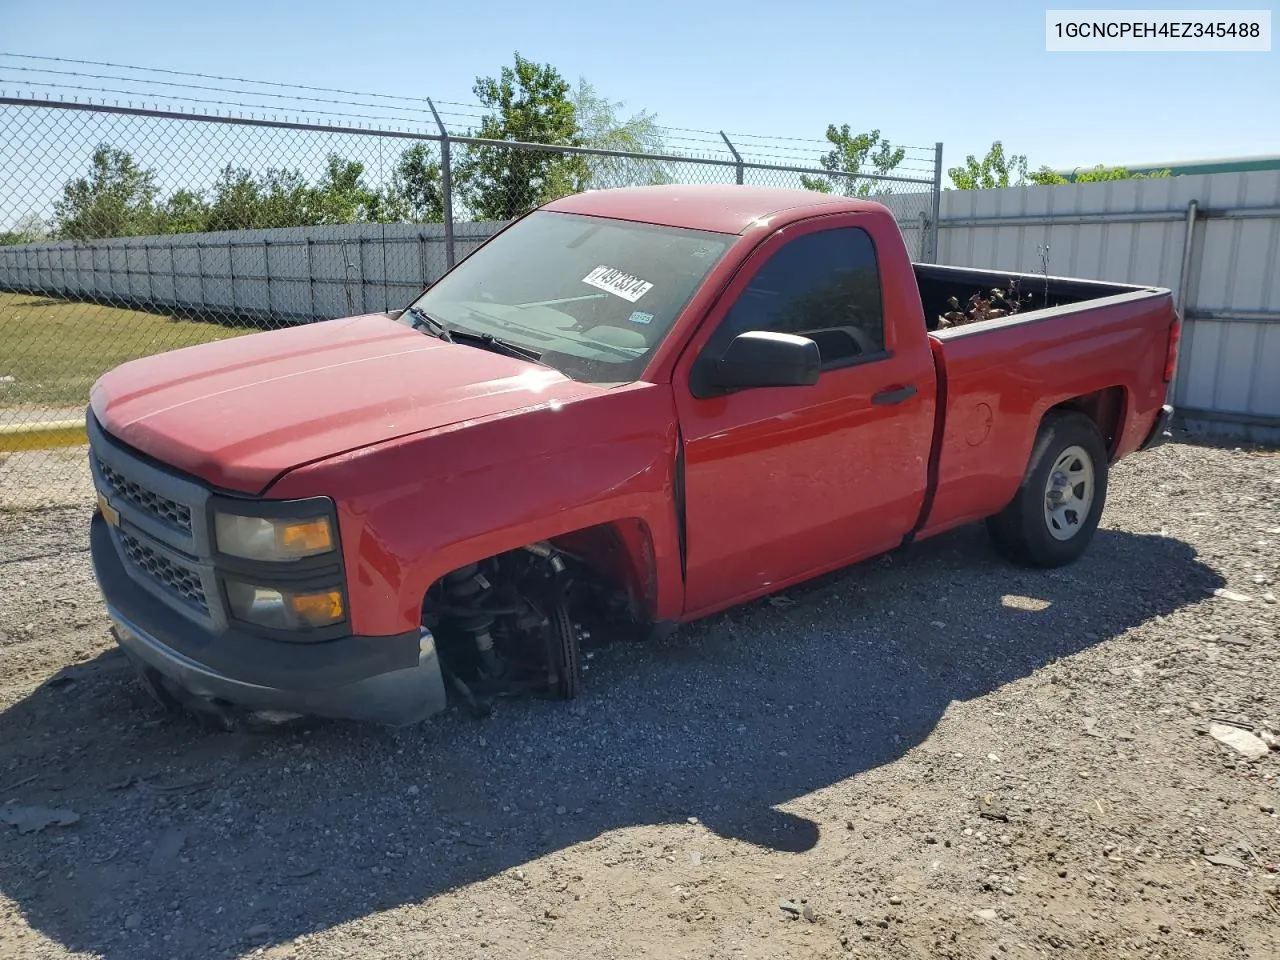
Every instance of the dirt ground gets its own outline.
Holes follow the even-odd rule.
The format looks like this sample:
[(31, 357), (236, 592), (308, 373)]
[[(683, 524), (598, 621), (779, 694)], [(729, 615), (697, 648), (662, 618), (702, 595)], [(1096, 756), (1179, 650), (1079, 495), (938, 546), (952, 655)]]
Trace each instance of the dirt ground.
[[(0, 956), (31, 958), (353, 957), (954, 958), (1274, 958), (1280, 955), (1280, 752), (1248, 759), (1210, 734), (1280, 732), (1280, 586), (1280, 453), (1175, 443), (1125, 461), (1113, 473), (1110, 503), (1091, 551), (1075, 566), (1048, 573), (1014, 569), (992, 555), (982, 528), (969, 528), (693, 626), (656, 645), (605, 644), (591, 654), (585, 697), (574, 703), (507, 701), (485, 722), (455, 711), (400, 732), (333, 723), (265, 733), (214, 733), (153, 708), (111, 646), (85, 548), (88, 501), (0, 512)], [(31, 806), (53, 808), (55, 822), (33, 830)]]

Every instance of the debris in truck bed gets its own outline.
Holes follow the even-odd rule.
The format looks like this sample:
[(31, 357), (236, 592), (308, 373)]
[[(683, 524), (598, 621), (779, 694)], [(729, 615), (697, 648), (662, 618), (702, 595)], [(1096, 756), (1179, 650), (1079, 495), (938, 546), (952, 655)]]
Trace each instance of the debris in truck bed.
[(949, 297), (947, 303), (951, 309), (938, 317), (938, 329), (945, 329), (1015, 315), (1031, 300), (1031, 294), (1021, 294), (1019, 278), (1010, 278), (1008, 289), (993, 288), (985, 292), (975, 292), (969, 297), (966, 307), (962, 308), (958, 298), (954, 296)]

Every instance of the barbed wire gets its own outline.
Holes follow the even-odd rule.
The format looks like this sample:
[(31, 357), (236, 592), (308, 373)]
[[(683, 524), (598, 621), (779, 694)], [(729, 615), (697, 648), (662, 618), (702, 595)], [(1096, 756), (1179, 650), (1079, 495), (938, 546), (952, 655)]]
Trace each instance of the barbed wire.
[[(0, 82), (92, 93), (112, 93), (137, 97), (154, 105), (169, 100), (209, 106), (326, 117), (378, 120), (435, 127), (427, 98), (256, 79), (226, 75), (93, 60), (7, 52), (0, 52), (0, 58), (79, 66), (99, 67), (148, 74), (142, 77), (123, 77), (50, 67), (26, 67), (0, 62), (0, 70), (206, 91), (320, 104), (325, 109), (184, 96), (175, 93), (103, 87), (97, 88), (58, 82), (8, 79), (0, 76)], [(718, 156), (728, 155), (723, 136), (741, 141), (755, 159), (813, 160), (820, 152), (828, 152), (834, 145), (825, 138), (779, 136), (654, 124), (654, 132), (663, 140), (678, 144), (677, 149), (701, 149)], [(437, 105), (462, 109), (439, 111), (441, 117), (478, 124), (490, 113), (483, 103), (433, 100)], [(275, 93), (267, 90), (246, 90), (163, 79), (150, 75), (164, 75), (302, 92)], [(910, 152), (919, 151), (923, 156), (909, 158), (928, 162), (932, 171), (934, 147), (895, 145)], [(327, 106), (353, 106), (380, 111), (377, 117), (331, 109)], [(312, 96), (316, 92), (364, 99), (349, 100)], [(788, 144), (812, 144), (814, 149), (806, 150)], [(391, 103), (369, 103), (374, 99)]]
[[(282, 111), (282, 105), (254, 103), (239, 101), (189, 97), (178, 94), (170, 94), (163, 98), (148, 96), (143, 92), (107, 87), (88, 87), (80, 85), (44, 83), (37, 81), (26, 81), (23, 85), (76, 90), (95, 93), (115, 93), (139, 98), (140, 102), (150, 102), (154, 105), (158, 99), (174, 100), (210, 106), (233, 107), (243, 109), (265, 111)], [(411, 117), (386, 114), (376, 117), (341, 111), (312, 111), (296, 110), (292, 111), (301, 114), (311, 113), (315, 116), (331, 116), (357, 118), (366, 120), (377, 119), (415, 123), (429, 123), (434, 129), (434, 122), (431, 118)], [(5, 82), (5, 78), (0, 77), (0, 82)]]
[[(275, 93), (268, 91), (248, 91), (225, 87), (165, 80), (141, 79), (102, 74), (41, 68), (18, 67), (0, 63), (0, 70), (123, 82), (128, 83), (150, 83), (168, 87), (216, 92), (240, 94), (250, 93), (255, 96), (340, 105), (365, 107), (380, 110), (388, 109), (386, 105), (364, 101), (314, 97), (300, 94)], [(418, 109), (404, 106), (394, 108), (422, 114), (428, 121), (432, 115), (428, 105)], [(26, 81), (34, 84), (38, 81)]]
[[(108, 62), (5, 52), (0, 52), (0, 57), (67, 63), (78, 65), (98, 66), (136, 71), (266, 86), (387, 99), (420, 101), (425, 98), (420, 98), (315, 86), (302, 84), (243, 78), (230, 76)], [(434, 102), (457, 106), (479, 106), (478, 104), (439, 100)]]

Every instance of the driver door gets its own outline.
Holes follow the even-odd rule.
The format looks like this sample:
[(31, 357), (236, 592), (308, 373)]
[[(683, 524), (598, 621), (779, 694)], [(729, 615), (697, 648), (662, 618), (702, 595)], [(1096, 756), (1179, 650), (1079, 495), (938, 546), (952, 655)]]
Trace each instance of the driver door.
[(924, 333), (904, 343), (895, 334), (902, 317), (886, 313), (885, 302), (898, 304), (902, 298), (883, 297), (875, 243), (854, 214), (799, 223), (776, 233), (751, 256), (706, 322), (712, 329), (701, 348), (695, 339), (677, 370), (677, 381), (687, 378), (701, 356), (718, 357), (736, 334), (750, 330), (772, 330), (810, 337), (819, 344), (823, 372), (814, 386), (754, 388), (699, 400), (695, 389), (676, 389), (685, 463), (686, 614), (701, 615), (897, 546), (915, 524), (923, 503), (932, 437), (935, 385), (932, 360)]

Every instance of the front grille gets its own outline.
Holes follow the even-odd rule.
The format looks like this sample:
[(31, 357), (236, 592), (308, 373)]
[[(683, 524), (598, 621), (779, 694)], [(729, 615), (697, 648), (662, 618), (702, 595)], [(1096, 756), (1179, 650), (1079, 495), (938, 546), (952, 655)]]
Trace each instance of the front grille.
[(192, 532), (190, 507), (163, 496), (128, 478), (98, 457), (97, 465), (103, 479), (117, 498), (123, 499), (155, 519), (189, 536)]
[(198, 572), (182, 563), (174, 561), (162, 555), (128, 532), (121, 530), (119, 536), (125, 555), (134, 566), (160, 584), (170, 592), (202, 613), (209, 614), (208, 601)]

